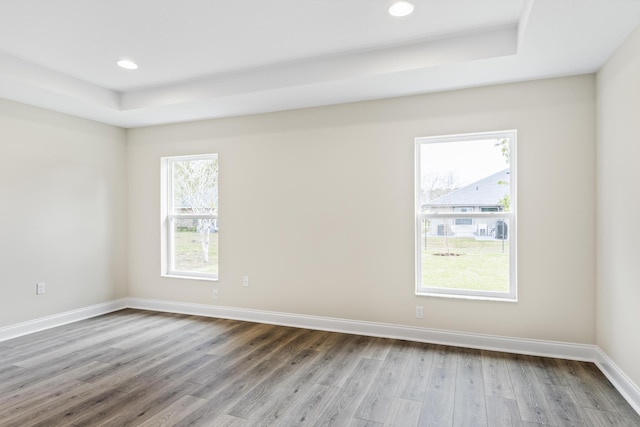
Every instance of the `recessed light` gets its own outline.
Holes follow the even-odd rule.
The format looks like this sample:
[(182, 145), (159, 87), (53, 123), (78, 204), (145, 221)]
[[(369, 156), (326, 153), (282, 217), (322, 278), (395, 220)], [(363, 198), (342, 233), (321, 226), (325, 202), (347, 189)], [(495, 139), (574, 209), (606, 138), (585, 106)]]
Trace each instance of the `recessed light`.
[(404, 17), (410, 15), (414, 10), (414, 6), (412, 3), (405, 1), (401, 1), (393, 3), (389, 9), (389, 14), (395, 17)]
[(134, 62), (130, 60), (124, 59), (122, 59), (117, 62), (117, 65), (121, 67), (122, 68), (130, 70), (134, 70), (138, 68), (138, 65)]

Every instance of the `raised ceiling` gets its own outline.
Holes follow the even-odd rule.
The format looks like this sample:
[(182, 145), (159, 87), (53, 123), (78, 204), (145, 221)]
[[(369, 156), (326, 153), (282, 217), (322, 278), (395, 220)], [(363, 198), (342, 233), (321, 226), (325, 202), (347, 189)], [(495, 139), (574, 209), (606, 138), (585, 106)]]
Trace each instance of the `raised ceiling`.
[[(6, 98), (119, 126), (130, 127), (266, 112), (550, 77), (595, 72), (628, 35), (640, 24), (640, 0), (414, 0), (415, 13), (405, 18), (395, 18), (386, 13), (391, 1), (387, 0), (165, 0), (0, 0), (0, 97)], [(115, 62), (124, 57), (138, 62), (139, 70), (131, 71), (120, 69)]]

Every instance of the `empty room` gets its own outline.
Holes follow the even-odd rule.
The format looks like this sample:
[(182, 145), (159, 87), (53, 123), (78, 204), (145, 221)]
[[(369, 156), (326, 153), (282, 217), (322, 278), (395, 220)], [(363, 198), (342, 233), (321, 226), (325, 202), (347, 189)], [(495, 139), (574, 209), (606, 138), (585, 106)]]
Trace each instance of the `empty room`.
[(640, 235), (633, 218), (640, 209), (640, 143), (640, 0), (342, 0), (211, 1), (185, 0), (0, 0), (0, 426), (556, 426), (640, 426)]

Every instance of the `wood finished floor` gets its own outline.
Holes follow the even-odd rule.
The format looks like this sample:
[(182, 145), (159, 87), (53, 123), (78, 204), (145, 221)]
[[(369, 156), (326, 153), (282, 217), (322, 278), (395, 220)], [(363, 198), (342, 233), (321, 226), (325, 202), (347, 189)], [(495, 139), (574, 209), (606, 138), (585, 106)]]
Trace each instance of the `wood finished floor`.
[(489, 426), (640, 426), (640, 418), (593, 364), (301, 329), (228, 320), (133, 310), (124, 310), (0, 343), (0, 426), (251, 426), (266, 425), (293, 426)]

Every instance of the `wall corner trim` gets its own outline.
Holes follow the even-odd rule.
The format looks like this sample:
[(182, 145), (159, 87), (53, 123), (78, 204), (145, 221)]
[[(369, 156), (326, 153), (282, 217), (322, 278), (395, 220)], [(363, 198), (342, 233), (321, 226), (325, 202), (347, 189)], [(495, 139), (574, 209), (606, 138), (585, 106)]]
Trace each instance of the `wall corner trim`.
[(633, 408), (640, 415), (640, 387), (633, 382), (613, 361), (603, 350), (596, 346), (596, 352), (594, 362), (614, 386)]
[(0, 328), (0, 342), (10, 339), (44, 330), (89, 318), (105, 314), (126, 308), (127, 304), (126, 298), (93, 305), (49, 316), (28, 321)]

